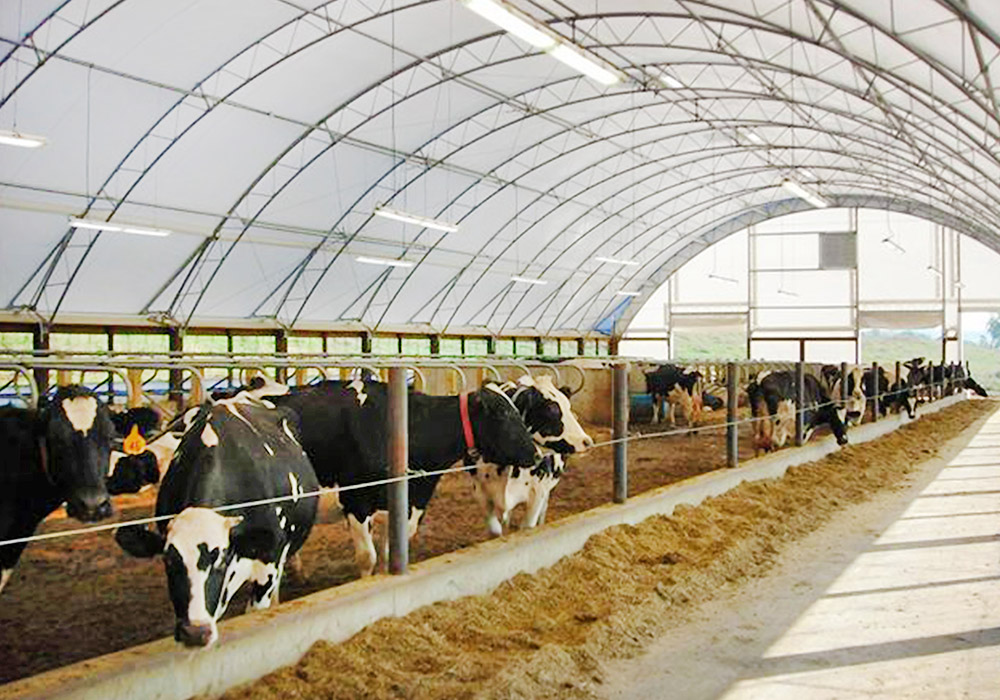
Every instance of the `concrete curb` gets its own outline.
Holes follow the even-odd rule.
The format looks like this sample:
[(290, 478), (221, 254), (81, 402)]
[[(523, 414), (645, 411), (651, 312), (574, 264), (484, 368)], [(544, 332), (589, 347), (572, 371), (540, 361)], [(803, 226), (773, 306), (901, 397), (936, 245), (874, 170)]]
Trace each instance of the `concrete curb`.
[[(167, 638), (0, 686), (0, 699), (55, 698), (79, 700), (123, 700), (140, 697), (161, 700), (182, 700), (196, 695), (215, 694), (256, 679), (280, 667), (296, 662), (316, 640), (344, 641), (369, 624), (386, 616), (401, 616), (427, 604), (488, 592), (515, 574), (535, 572), (581, 549), (590, 536), (617, 524), (635, 524), (651, 516), (671, 513), (678, 504), (694, 505), (745, 482), (781, 477), (789, 467), (817, 460), (838, 449), (832, 435), (799, 448), (780, 451), (745, 463), (737, 469), (715, 471), (636, 496), (620, 506), (611, 504), (562, 519), (537, 530), (517, 533), (414, 565), (406, 577), (379, 576), (346, 584), (283, 604), (276, 610), (242, 616), (220, 625), (221, 643), (208, 650), (186, 650)], [(850, 441), (855, 445), (877, 438), (910, 421), (899, 415), (851, 429)], [(964, 396), (952, 396), (921, 408), (921, 417), (964, 400)]]

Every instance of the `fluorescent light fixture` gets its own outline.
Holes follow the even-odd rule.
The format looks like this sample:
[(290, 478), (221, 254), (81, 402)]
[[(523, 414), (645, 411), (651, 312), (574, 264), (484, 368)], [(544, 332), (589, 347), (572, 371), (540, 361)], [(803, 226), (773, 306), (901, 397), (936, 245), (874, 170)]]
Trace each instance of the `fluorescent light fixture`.
[(165, 237), (173, 233), (169, 230), (114, 222), (98, 221), (71, 217), (68, 224), (73, 228), (77, 228), (111, 232), (117, 232), (157, 237)]
[(906, 252), (905, 248), (896, 242), (890, 235), (885, 238), (883, 238), (881, 242), (893, 248), (898, 252), (902, 254)]
[(519, 276), (511, 276), (511, 280), (514, 282), (518, 282), (536, 285), (545, 285), (549, 283), (545, 280), (538, 279), (532, 278), (527, 278)]
[(800, 173), (805, 179), (812, 180), (818, 180), (817, 176), (810, 170), (806, 168), (797, 168), (798, 173)]
[(574, 48), (567, 44), (559, 44), (548, 52), (555, 58), (568, 66), (605, 85), (615, 84), (621, 80), (620, 74), (605, 67), (592, 58), (584, 54), (581, 50)]
[(674, 89), (681, 89), (685, 87), (683, 83), (675, 77), (665, 71), (662, 71), (656, 76), (658, 81), (666, 87)]
[(462, 0), (466, 7), (491, 22), (517, 37), (540, 49), (547, 50), (556, 46), (558, 42), (556, 38), (547, 31), (539, 27), (537, 22), (530, 18), (525, 16), (519, 11), (501, 0)]
[(965, 289), (966, 285), (962, 281), (958, 280), (956, 280), (953, 284), (956, 289)]
[(787, 296), (794, 297), (799, 297), (799, 294), (795, 292), (783, 289), (782, 288), (777, 289), (777, 293)]
[(715, 279), (735, 284), (739, 284), (739, 280), (734, 278), (714, 273), (710, 273), (706, 276), (711, 279)]
[(789, 192), (818, 208), (826, 208), (831, 204), (823, 197), (793, 180), (789, 179), (784, 179), (780, 185)]
[(641, 292), (635, 291), (631, 291), (621, 290), (617, 292), (616, 291), (616, 295), (622, 296), (633, 297), (639, 296)]
[(43, 146), (47, 141), (45, 137), (21, 133), (16, 131), (0, 130), (0, 144), (26, 148), (37, 148)]
[(928, 264), (927, 269), (936, 275), (941, 276), (943, 275), (942, 271), (940, 270), (936, 267), (934, 265)]
[(603, 263), (627, 266), (638, 266), (640, 265), (639, 261), (619, 259), (601, 256), (595, 256), (594, 260)]
[(404, 268), (411, 268), (416, 264), (410, 261), (369, 256), (356, 256), (355, 260), (360, 263), (386, 266)]
[(451, 223), (445, 222), (431, 218), (409, 213), (386, 207), (377, 207), (374, 211), (375, 215), (394, 220), (452, 233), (457, 232), (459, 227)]

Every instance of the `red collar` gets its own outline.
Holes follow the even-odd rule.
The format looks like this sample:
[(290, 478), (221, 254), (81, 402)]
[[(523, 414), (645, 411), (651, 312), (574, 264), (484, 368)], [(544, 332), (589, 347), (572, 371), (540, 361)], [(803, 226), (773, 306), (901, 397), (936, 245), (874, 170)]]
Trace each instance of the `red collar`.
[(474, 436), (469, 416), (468, 401), (469, 393), (462, 393), (459, 397), (459, 402), (461, 421), (466, 447), (469, 452), (475, 452), (475, 443)]

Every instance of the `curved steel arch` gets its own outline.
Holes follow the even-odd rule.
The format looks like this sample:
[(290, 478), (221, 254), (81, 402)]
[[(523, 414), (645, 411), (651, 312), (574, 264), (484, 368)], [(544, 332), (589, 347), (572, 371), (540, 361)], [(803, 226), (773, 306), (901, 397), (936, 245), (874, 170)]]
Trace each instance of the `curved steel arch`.
[[(950, 110), (954, 111), (957, 114), (963, 115), (963, 119), (969, 120), (971, 123), (971, 118), (965, 113), (951, 105), (940, 100), (941, 104), (947, 104)], [(940, 73), (945, 74), (942, 72), (948, 68), (946, 67), (930, 67), (930, 64), (928, 64), (931, 70)], [(697, 4), (712, 7), (716, 6), (709, 3), (699, 2), (693, 2), (693, 0), (689, 0), (688, 4)], [(968, 91), (963, 88), (960, 88), (965, 92), (974, 98), (976, 94), (971, 92), (973, 91)], [(759, 24), (755, 24), (752, 28), (756, 31), (761, 29)], [(865, 18), (867, 26), (873, 26), (873, 22), (872, 22), (866, 18)], [(934, 138), (933, 140), (936, 146), (940, 146), (940, 141), (939, 143), (938, 138)], [(724, 8), (727, 13), (732, 13), (735, 11), (731, 8)], [(992, 154), (987, 152), (983, 154), (988, 157), (993, 156), (994, 160), (997, 158)], [(887, 69), (884, 69), (886, 72), (882, 75), (891, 76), (891, 73), (888, 73)], [(932, 98), (934, 97), (933, 93), (928, 93), (927, 91), (923, 91), (924, 93), (929, 94)], [(749, 57), (743, 57), (743, 60), (753, 60)], [(572, 20), (571, 19), (567, 19), (566, 22), (571, 24)], [(193, 306), (191, 312), (193, 316), (195, 310)], [(757, 22), (763, 22), (763, 20), (758, 19)], [(789, 33), (789, 36), (793, 36), (794, 33)], [(824, 47), (826, 50), (830, 50), (829, 47)], [(544, 89), (545, 86), (535, 89)], [(844, 60), (851, 60), (845, 57)], [(825, 167), (823, 166), (812, 166), (815, 167)], [(878, 69), (879, 71), (883, 71), (883, 69)], [(852, 155), (852, 157), (857, 157), (856, 155)], [(853, 65), (854, 61), (850, 61)], [(832, 4), (831, 2), (826, 4)], [(950, 5), (953, 3), (949, 3), (949, 7)], [(486, 65), (492, 65), (491, 63)], [(220, 267), (222, 262), (220, 261)]]
[[(217, 264), (214, 272), (210, 275), (209, 280), (213, 279), (216, 273), (221, 265), (224, 261), (228, 252), (227, 250), (227, 254), (222, 256)], [(196, 301), (190, 312), (189, 317), (193, 315), (195, 311), (197, 305), (197, 301)], [(537, 90), (541, 90), (547, 88), (551, 84), (545, 84), (534, 89)], [(875, 72), (882, 73), (883, 69), (877, 67), (873, 67), (872, 70)], [(449, 130), (462, 124), (462, 122), (460, 121), (450, 127), (449, 126)], [(482, 65), (480, 68), (495, 65), (497, 65), (492, 63)], [(829, 51), (832, 49), (818, 44), (817, 45), (826, 50)], [(448, 49), (444, 49), (439, 53), (444, 53), (452, 49), (450, 47)], [(258, 212), (262, 211), (268, 205), (265, 203)], [(199, 300), (203, 296), (204, 290), (208, 287), (203, 288), (201, 295), (199, 295)], [(798, 40), (802, 39), (793, 35), (787, 35)], [(509, 60), (518, 60), (524, 56), (520, 56)], [(316, 280), (320, 280), (321, 280), (323, 275), (321, 273)], [(754, 30), (758, 30), (761, 28), (755, 25), (753, 28)], [(845, 60), (852, 60), (842, 55), (840, 56)], [(188, 279), (191, 279), (193, 273), (189, 272)], [(230, 246), (229, 250), (233, 250), (233, 246)], [(302, 261), (307, 264), (309, 260)], [(304, 304), (300, 309), (300, 313), (302, 308), (304, 308)], [(307, 256), (311, 259), (312, 255)], [(313, 286), (314, 290), (316, 285)], [(194, 270), (193, 266), (191, 269)], [(852, 63), (855, 61), (851, 61)], [(489, 35), (492, 36), (494, 35)], [(381, 81), (384, 82), (386, 81)], [(234, 244), (235, 246), (235, 241)]]
[[(970, 237), (1000, 254), (1000, 242), (994, 232), (955, 216), (943, 209), (911, 199), (878, 195), (850, 194), (832, 196), (833, 204), (836, 208), (878, 209), (912, 215), (945, 226)], [(768, 220), (811, 209), (811, 205), (799, 199), (788, 199), (774, 204), (767, 213), (755, 209), (746, 210), (695, 236), (704, 241), (706, 248), (748, 227)], [(652, 294), (689, 260), (674, 256), (667, 260), (647, 279), (652, 289), (633, 299), (618, 320), (623, 327), (627, 326)]]

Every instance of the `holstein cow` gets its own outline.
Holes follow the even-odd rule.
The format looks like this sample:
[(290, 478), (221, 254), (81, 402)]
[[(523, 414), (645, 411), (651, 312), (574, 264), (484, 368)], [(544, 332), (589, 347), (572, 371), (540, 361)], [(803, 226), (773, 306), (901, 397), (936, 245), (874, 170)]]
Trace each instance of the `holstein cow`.
[[(293, 390), (284, 396), (266, 397), (270, 401), (293, 410), (299, 417), (303, 445), (323, 486), (354, 486), (388, 477), (387, 384), (356, 380), (352, 382), (330, 381)], [(432, 396), (410, 391), (408, 404), (409, 468), (413, 474), (443, 469), (470, 455), (490, 463), (529, 468), (535, 464), (535, 449), (532, 438), (514, 404), (495, 384), (458, 396)], [(338, 495), (354, 541), (356, 562), (363, 577), (374, 571), (378, 558), (372, 535), (373, 517), (387, 508), (387, 488), (382, 485), (344, 490)], [(414, 535), (441, 475), (430, 475), (409, 479), (409, 537)]]
[[(141, 526), (125, 526), (116, 531), (116, 539), (125, 551), (136, 557), (163, 555), (170, 597), (176, 613), (175, 639), (188, 646), (207, 646), (218, 639), (217, 624), (236, 592), (249, 580), (251, 584), (250, 610), (265, 609), (275, 602), (286, 562), (303, 545), (315, 521), (317, 497), (304, 495), (318, 490), (317, 477), (294, 432), (295, 417), (289, 411), (238, 398), (202, 405), (183, 438), (159, 489), (155, 514), (177, 516), (157, 523), (154, 531)], [(290, 496), (277, 504), (248, 505), (218, 513), (213, 507)]]
[(821, 369), (821, 384), (824, 390), (838, 406), (838, 414), (841, 422), (847, 425), (856, 425), (862, 421), (866, 405), (865, 395), (862, 386), (862, 370), (856, 366), (851, 367), (848, 371), (846, 379), (847, 389), (847, 401), (842, 401), (842, 384), (845, 380), (841, 375), (840, 367), (833, 365), (824, 365)]
[(885, 417), (890, 410), (897, 413), (905, 409), (911, 420), (915, 415), (913, 406), (910, 400), (911, 390), (905, 381), (895, 377), (895, 373), (887, 370), (879, 365), (877, 383), (873, 378), (873, 371), (871, 367), (865, 370), (862, 382), (866, 398), (873, 407), (876, 392), (879, 396), (879, 411), (880, 417)]
[(532, 528), (544, 521), (551, 492), (558, 483), (565, 468), (564, 455), (587, 451), (595, 442), (581, 427), (570, 406), (568, 389), (556, 389), (551, 377), (545, 376), (535, 378), (525, 375), (516, 382), (508, 382), (500, 387), (517, 408), (540, 451), (533, 466), (526, 469), (513, 465), (481, 463), (471, 473), (474, 479), (476, 496), (484, 510), (488, 529), (495, 536), (501, 535), (512, 510), (521, 503), (527, 503), (526, 511), (521, 528)]
[[(754, 418), (754, 439), (755, 455), (761, 450), (770, 451), (783, 447), (788, 440), (795, 436), (795, 413), (796, 379), (794, 371), (765, 371), (752, 380), (747, 389), (752, 414)], [(806, 373), (804, 380), (805, 411), (803, 415), (804, 439), (808, 440), (815, 428), (822, 424), (828, 424), (834, 434), (839, 445), (847, 444), (846, 429), (838, 414), (836, 407), (816, 377)]]
[(121, 450), (112, 451), (107, 487), (112, 494), (136, 493), (148, 486), (159, 482), (169, 465), (184, 433), (189, 427), (200, 409), (194, 406), (176, 418), (162, 432), (155, 434), (158, 424), (142, 426), (131, 418), (132, 412), (141, 412), (149, 409), (130, 409), (115, 420), (121, 438)]
[(697, 372), (687, 372), (682, 368), (672, 364), (663, 364), (653, 371), (645, 373), (647, 393), (651, 395), (653, 403), (653, 422), (661, 422), (660, 408), (662, 401), (667, 400), (671, 425), (675, 424), (675, 407), (680, 406), (688, 427), (694, 427), (700, 419), (702, 407), (701, 374)]
[[(75, 385), (58, 388), (51, 398), (42, 400), (37, 410), (8, 407), (0, 408), (0, 442), (3, 446), (0, 468), (0, 541), (30, 536), (42, 520), (65, 502), (68, 516), (87, 522), (103, 519), (112, 514), (112, 506), (105, 483), (114, 429), (107, 408), (87, 389)], [(0, 545), (0, 592), (5, 587), (26, 544)]]

